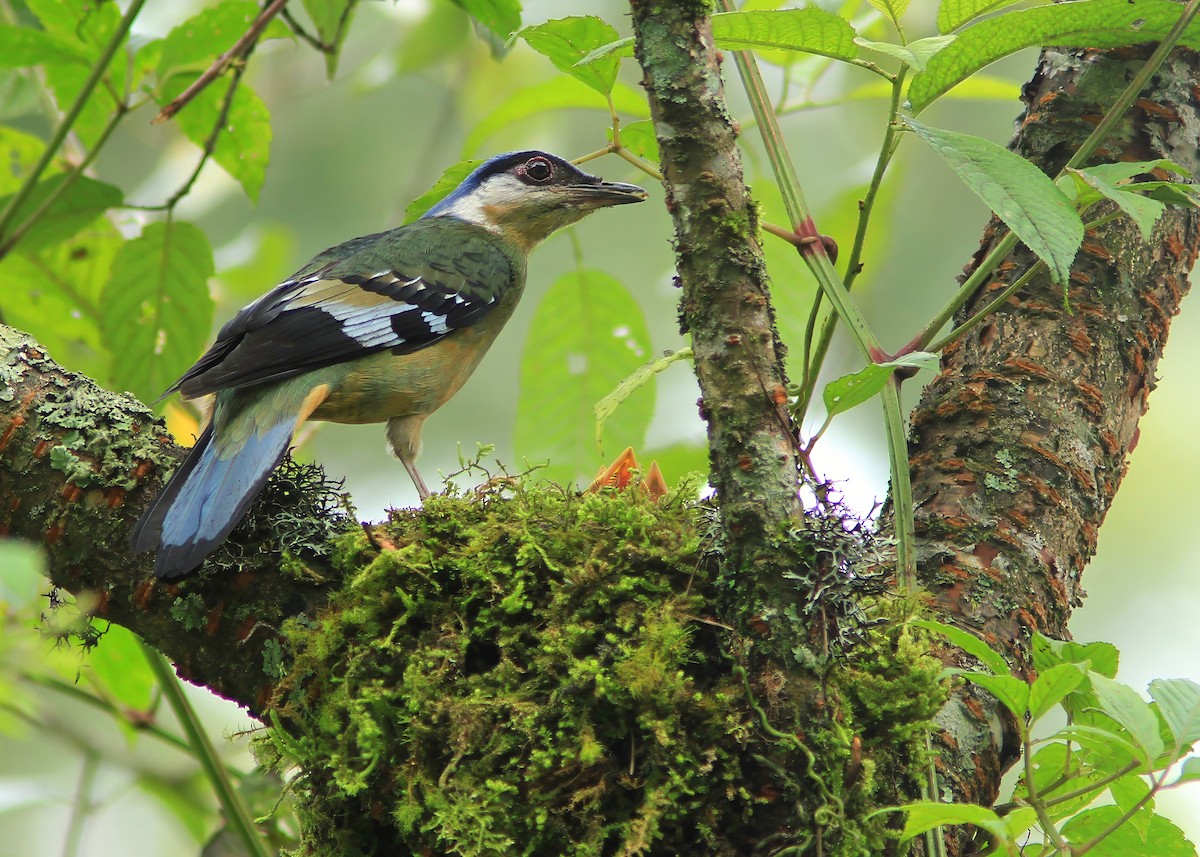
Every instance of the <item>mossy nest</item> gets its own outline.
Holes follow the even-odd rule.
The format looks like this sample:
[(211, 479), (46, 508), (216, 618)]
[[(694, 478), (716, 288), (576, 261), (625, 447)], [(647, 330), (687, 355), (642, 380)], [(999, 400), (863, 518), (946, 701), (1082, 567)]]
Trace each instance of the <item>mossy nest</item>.
[[(591, 495), (517, 488), (512, 496), (434, 497), (420, 511), (395, 512), (382, 547), (360, 536), (345, 539), (335, 560), (344, 570), (357, 569), (314, 624), (287, 628), (295, 658), (280, 688), (270, 746), (303, 770), (296, 787), (304, 832), (303, 855), (606, 855), (746, 854), (752, 842), (772, 851), (807, 837), (813, 821), (836, 827), (845, 812), (840, 783), (827, 788), (813, 765), (855, 766), (852, 730), (840, 722), (818, 740), (821, 762), (796, 738), (794, 723), (823, 719), (812, 686), (748, 675), (729, 657), (731, 634), (713, 618), (713, 580), (694, 509), (676, 499), (655, 502), (634, 492)], [(869, 780), (856, 773), (858, 790)]]

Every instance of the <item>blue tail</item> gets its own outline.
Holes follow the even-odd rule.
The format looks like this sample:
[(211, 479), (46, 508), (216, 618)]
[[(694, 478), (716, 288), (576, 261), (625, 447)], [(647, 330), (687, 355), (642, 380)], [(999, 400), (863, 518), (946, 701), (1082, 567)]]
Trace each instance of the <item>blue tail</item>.
[(286, 452), (295, 424), (295, 416), (283, 419), (260, 432), (255, 430), (236, 448), (224, 449), (211, 424), (205, 429), (184, 461), (135, 525), (131, 541), (134, 553), (156, 549), (155, 575), (168, 579), (181, 577), (193, 570), (223, 541), (240, 520)]

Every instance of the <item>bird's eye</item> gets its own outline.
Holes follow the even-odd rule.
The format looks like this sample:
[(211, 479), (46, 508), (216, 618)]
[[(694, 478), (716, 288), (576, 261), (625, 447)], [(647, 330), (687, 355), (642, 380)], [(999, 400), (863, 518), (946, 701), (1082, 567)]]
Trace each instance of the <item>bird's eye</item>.
[(524, 166), (523, 173), (529, 180), (535, 183), (547, 183), (553, 176), (553, 167), (551, 163), (544, 158), (537, 157), (529, 160)]

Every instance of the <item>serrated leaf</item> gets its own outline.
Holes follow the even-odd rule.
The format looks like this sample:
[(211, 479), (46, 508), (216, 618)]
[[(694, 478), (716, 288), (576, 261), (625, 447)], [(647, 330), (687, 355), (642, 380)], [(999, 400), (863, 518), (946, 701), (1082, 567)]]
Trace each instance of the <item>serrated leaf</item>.
[(907, 840), (940, 826), (963, 824), (971, 824), (993, 833), (1003, 836), (1005, 832), (1004, 821), (994, 810), (977, 805), (960, 803), (944, 803), (929, 801), (919, 801), (897, 808), (906, 813), (907, 818), (901, 839)]
[(556, 68), (606, 96), (616, 82), (620, 59), (612, 54), (584, 63), (580, 62), (598, 48), (609, 44), (617, 39), (618, 33), (611, 25), (596, 16), (574, 16), (548, 21), (542, 24), (524, 28), (517, 33), (534, 50), (550, 59)]
[[(1125, 186), (1111, 184), (1100, 176), (1086, 171), (1070, 170), (1071, 176), (1095, 193), (1097, 197), (1108, 199), (1116, 204), (1138, 226), (1144, 241), (1150, 241), (1155, 223), (1165, 210), (1165, 204), (1154, 199), (1141, 195)], [(1081, 207), (1086, 207), (1086, 197), (1079, 196), (1077, 200)]]
[(902, 367), (919, 368), (935, 368), (938, 363), (938, 356), (925, 352), (911, 352), (892, 361), (871, 364), (855, 373), (831, 381), (824, 387), (823, 400), (829, 417), (849, 410), (869, 400), (881, 391), (895, 370)]
[(1101, 711), (1089, 709), (1074, 715), (1080, 722), (1067, 726), (1055, 733), (1054, 739), (1074, 742), (1079, 745), (1085, 762), (1094, 769), (1105, 774), (1121, 772), (1132, 762), (1143, 762), (1143, 770), (1149, 770), (1149, 765), (1143, 761), (1144, 754), (1130, 738), (1128, 731), (1110, 717)]
[(808, 7), (800, 9), (747, 11), (720, 13), (712, 15), (713, 37), (719, 48), (733, 50), (783, 49), (821, 55), (843, 60), (853, 60), (859, 53), (854, 41), (856, 33), (849, 21), (816, 7)]
[(603, 431), (607, 421), (622, 403), (634, 393), (655, 379), (659, 374), (677, 360), (692, 360), (693, 354), (691, 347), (684, 347), (672, 353), (643, 365), (618, 383), (615, 388), (596, 403), (594, 407), (595, 423), (595, 437), (597, 446), (603, 449)]
[(1069, 276), (1071, 265), (1082, 242), (1084, 233), (1083, 223), (1070, 201), (1048, 176), (1024, 158), (990, 141), (970, 135), (928, 127), (908, 118), (908, 124), (959, 176), (970, 189), (1045, 263), (1056, 283), (1064, 283)]
[[(1088, 852), (1089, 857), (1196, 857), (1196, 848), (1173, 823), (1159, 815), (1152, 815), (1147, 823), (1144, 835), (1132, 825), (1120, 825), (1098, 841)], [(1064, 824), (1061, 832), (1068, 841), (1074, 844), (1090, 842), (1110, 830), (1122, 818), (1122, 812), (1117, 806), (1105, 806), (1079, 813)]]
[(12, 69), (44, 64), (80, 64), (86, 67), (89, 62), (89, 55), (78, 44), (58, 37), (51, 33), (26, 27), (0, 25), (0, 68)]
[(1062, 663), (1090, 664), (1090, 670), (1111, 679), (1116, 675), (1119, 664), (1119, 652), (1113, 644), (1101, 641), (1084, 644), (1073, 641), (1060, 641), (1035, 633), (1033, 651), (1033, 662), (1036, 670), (1041, 671)]
[[(68, 239), (111, 208), (119, 206), (123, 203), (123, 194), (119, 188), (84, 176), (75, 176), (69, 185), (33, 224), (16, 245), (17, 252), (35, 252)], [(39, 182), (18, 210), (13, 222), (14, 228), (19, 228), (70, 178), (67, 174), (60, 174)], [(6, 207), (12, 195), (0, 198), (0, 211)]]
[(483, 159), (468, 159), (456, 163), (446, 168), (430, 190), (411, 202), (406, 208), (403, 223), (408, 224), (418, 219), (455, 189), (471, 172), (484, 162)]
[(1079, 664), (1061, 664), (1043, 671), (1030, 687), (1029, 702), (1030, 715), (1035, 721), (1044, 715), (1083, 682), (1087, 675), (1087, 667)]
[(1150, 682), (1149, 687), (1150, 696), (1157, 702), (1159, 711), (1169, 726), (1172, 734), (1179, 747), (1186, 753), (1196, 741), (1200, 741), (1200, 685), (1189, 679), (1156, 679)]
[[(463, 155), (477, 152), (486, 139), (508, 126), (540, 114), (562, 109), (593, 109), (603, 111), (605, 125), (609, 123), (607, 102), (603, 96), (571, 77), (556, 77), (546, 82), (520, 89), (473, 126), (463, 145)], [(649, 109), (645, 94), (636, 91), (619, 81), (613, 88), (610, 96), (619, 113), (640, 118), (649, 118)]]
[[(937, 25), (940, 32), (947, 33), (976, 18), (988, 13), (1016, 3), (1021, 0), (942, 0), (938, 10), (937, 19)], [(1043, 3), (1051, 0), (1042, 0)]]
[[(213, 149), (213, 159), (232, 177), (239, 182), (250, 201), (256, 203), (265, 177), (272, 137), (269, 112), (263, 101), (244, 83), (239, 83), (232, 97), (227, 116)], [(190, 141), (203, 148), (213, 132), (229, 87), (235, 83), (232, 79), (227, 83), (217, 83), (202, 90), (174, 119)], [(165, 106), (194, 80), (194, 75), (175, 75), (159, 97), (159, 103)]]
[(1190, 176), (1190, 171), (1167, 159), (1155, 159), (1150, 161), (1130, 162), (1115, 162), (1093, 165), (1085, 168), (1083, 172), (1098, 176), (1111, 184), (1119, 185), (1135, 177), (1151, 173), (1155, 170), (1159, 170), (1184, 177)]
[[(1180, 17), (1179, 5), (1169, 0), (1139, 0), (1135, 4), (1124, 0), (1078, 0), (1047, 6), (1015, 11), (981, 22), (961, 32), (957, 41), (939, 53), (928, 64), (925, 71), (914, 76), (907, 92), (913, 115), (920, 112), (943, 93), (991, 63), (1025, 48), (1045, 45), (1080, 46), (1102, 49), (1160, 41)], [(1177, 44), (1194, 49), (1200, 46), (1200, 22), (1192, 22)]]
[(981, 661), (993, 674), (1007, 676), (1011, 674), (1011, 669), (1002, 655), (992, 649), (982, 640), (970, 633), (957, 627), (933, 620), (918, 619), (912, 620), (910, 624), (942, 635), (952, 644)]
[(917, 70), (923, 70), (931, 57), (958, 38), (952, 34), (925, 38), (911, 42), (906, 45), (855, 38), (855, 44), (888, 55)]
[(1092, 672), (1089, 677), (1101, 709), (1127, 730), (1131, 738), (1145, 752), (1145, 757), (1152, 760), (1161, 754), (1164, 748), (1159, 732), (1157, 719), (1150, 705), (1133, 688)]
[[(207, 8), (172, 29), (160, 44), (156, 74), (159, 87), (163, 86), (174, 74), (201, 74), (222, 54), (229, 50), (243, 33), (251, 26), (260, 13), (258, 5), (250, 0), (225, 0), (218, 5)], [(285, 25), (276, 19), (269, 24), (260, 39), (287, 37), (289, 33)]]
[[(660, 162), (659, 150), (653, 122), (648, 120), (644, 120), (623, 125), (620, 129), (621, 142), (622, 146), (631, 152), (655, 164)], [(606, 130), (607, 136), (611, 143), (612, 137), (612, 129), (610, 125)]]
[[(612, 276), (593, 270), (580, 270), (564, 275), (553, 284), (537, 308), (522, 355), (520, 389), (513, 443), (518, 455), (533, 461), (549, 460), (548, 478), (566, 481), (582, 476), (591, 477), (602, 461), (594, 439), (594, 405), (647, 359), (650, 340), (641, 309), (625, 287)], [(606, 443), (613, 447), (642, 447), (653, 411), (654, 389), (651, 383), (637, 392), (609, 419), (606, 428)]]
[(204, 234), (192, 224), (174, 221), (147, 225), (141, 236), (126, 243), (117, 254), (102, 302), (102, 328), (113, 349), (112, 381), (115, 388), (132, 391), (144, 401), (153, 401), (194, 361), (208, 338), (214, 309), (207, 282), (213, 273), (212, 251)]

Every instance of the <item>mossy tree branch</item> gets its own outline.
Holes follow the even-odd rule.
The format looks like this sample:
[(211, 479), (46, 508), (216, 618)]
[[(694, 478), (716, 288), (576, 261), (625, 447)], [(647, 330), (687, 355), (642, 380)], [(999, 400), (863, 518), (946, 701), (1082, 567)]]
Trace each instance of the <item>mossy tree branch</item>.
[(727, 607), (728, 620), (740, 627), (777, 613), (783, 598), (781, 570), (791, 561), (776, 540), (799, 513), (796, 440), (786, 408), (786, 377), (782, 361), (784, 350), (775, 331), (762, 252), (756, 237), (755, 211), (743, 178), (734, 125), (725, 105), (719, 58), (712, 37), (708, 2), (655, 3), (635, 0), (631, 4), (637, 58), (641, 65), (660, 147), (668, 207), (675, 221), (678, 275), (683, 292), (680, 311), (681, 327), (691, 335), (702, 398), (701, 413), (708, 423), (711, 473), (721, 507), (727, 544), (727, 572), (736, 576), (737, 604)]
[[(0, 532), (39, 544), (46, 550), (50, 582), (84, 598), (92, 614), (128, 627), (171, 658), (182, 675), (261, 714), (278, 672), (281, 620), (314, 609), (323, 602), (325, 591), (316, 578), (280, 573), (280, 547), (265, 530), (274, 514), (289, 516), (291, 526), (300, 525), (322, 501), (311, 491), (276, 492), (269, 511), (239, 528), (215, 559), (217, 565), (238, 563), (242, 573), (199, 576), (180, 583), (159, 582), (151, 575), (152, 556), (129, 553), (129, 532), (141, 509), (159, 488), (162, 476), (183, 454), (148, 408), (132, 397), (104, 391), (88, 379), (59, 367), (32, 338), (0, 325), (0, 497)], [(317, 533), (328, 529), (325, 521), (315, 522)], [(312, 560), (310, 571), (320, 573), (319, 560)]]
[[(1155, 379), (1155, 370), (1200, 247), (1200, 213), (1169, 207), (1147, 243), (1130, 220), (1120, 219), (1088, 233), (1065, 292), (1045, 275), (1034, 278), (985, 324), (946, 350), (940, 375), (926, 390), (912, 418), (911, 464), (922, 581), (940, 611), (1007, 650), (1019, 668), (1027, 669), (1031, 631), (1065, 639), (1071, 610), (1082, 601), (1082, 571), (1095, 552), (1098, 531), (1123, 477)], [(1028, 106), (1012, 148), (1052, 175), (1060, 169), (1150, 52), (1149, 47), (1101, 52), (1043, 51), (1035, 77), (1022, 91)], [(1195, 173), (1200, 166), (1195, 144), (1200, 128), (1200, 111), (1192, 95), (1200, 83), (1197, 53), (1180, 52), (1167, 62), (1098, 152), (1094, 162), (1169, 158)], [(963, 690), (945, 708), (940, 719), (953, 738), (941, 747), (940, 776), (956, 799), (988, 804), (996, 797), (1000, 774), (1014, 756), (1013, 734), (989, 698)], [(1020, 246), (999, 266), (997, 276), (961, 311), (966, 319), (1037, 261)], [(986, 255), (1001, 228), (994, 220), (986, 230), (975, 264)]]

